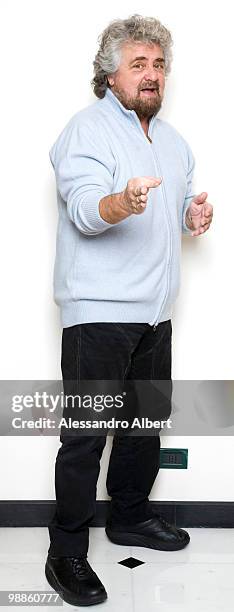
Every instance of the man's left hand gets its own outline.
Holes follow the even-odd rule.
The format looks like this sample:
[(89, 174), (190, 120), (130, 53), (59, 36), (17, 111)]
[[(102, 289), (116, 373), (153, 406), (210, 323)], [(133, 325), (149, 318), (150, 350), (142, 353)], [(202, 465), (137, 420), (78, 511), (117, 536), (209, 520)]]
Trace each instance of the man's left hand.
[(197, 236), (201, 234), (206, 232), (209, 228), (212, 221), (213, 213), (213, 206), (206, 201), (207, 195), (209, 195), (205, 192), (202, 193), (194, 197), (186, 213), (186, 224), (188, 228), (192, 231), (192, 236)]

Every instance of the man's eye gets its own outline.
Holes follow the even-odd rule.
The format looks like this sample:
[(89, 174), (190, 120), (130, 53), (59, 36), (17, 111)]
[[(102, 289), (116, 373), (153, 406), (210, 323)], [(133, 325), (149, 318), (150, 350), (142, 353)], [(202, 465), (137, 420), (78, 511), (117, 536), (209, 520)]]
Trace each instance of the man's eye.
[(164, 71), (165, 67), (164, 64), (158, 63), (156, 63), (155, 66), (156, 69), (162, 71)]
[[(165, 65), (160, 63), (155, 63), (155, 68), (160, 71), (163, 72), (164, 72), (165, 68)], [(133, 66), (134, 68), (138, 68), (140, 69), (145, 66), (141, 63), (138, 63)]]

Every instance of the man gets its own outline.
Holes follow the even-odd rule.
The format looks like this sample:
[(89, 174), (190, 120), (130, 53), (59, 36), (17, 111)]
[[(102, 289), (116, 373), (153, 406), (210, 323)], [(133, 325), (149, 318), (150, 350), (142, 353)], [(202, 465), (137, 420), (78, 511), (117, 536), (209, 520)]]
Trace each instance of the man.
[[(166, 76), (170, 71), (172, 41), (170, 33), (158, 20), (135, 15), (127, 19), (112, 21), (103, 33), (94, 64), (93, 88), (98, 100), (72, 117), (49, 153), (56, 174), (59, 215), (55, 269), (55, 302), (60, 305), (63, 329), (62, 348), (62, 371), (65, 388), (68, 381), (95, 380), (171, 380), (171, 326), (172, 306), (178, 294), (180, 258), (181, 232), (197, 236), (207, 231), (212, 221), (212, 207), (207, 201), (207, 192), (195, 195), (192, 190), (194, 160), (189, 145), (174, 128), (157, 117), (163, 98)], [(96, 488), (102, 452), (106, 442), (106, 435), (87, 435), (72, 437), (63, 432), (60, 437), (62, 443), (56, 461), (56, 513), (49, 527), (51, 541), (46, 567), (46, 575), (50, 584), (68, 602), (75, 605), (87, 605), (103, 602), (107, 597), (106, 589), (87, 561), (89, 525), (95, 514)], [(189, 533), (167, 523), (151, 509), (148, 497), (159, 469), (160, 436), (132, 436), (114, 435), (107, 477), (107, 491), (111, 498), (110, 509), (106, 532), (111, 541), (119, 544), (143, 546), (161, 550), (180, 550), (189, 543)]]

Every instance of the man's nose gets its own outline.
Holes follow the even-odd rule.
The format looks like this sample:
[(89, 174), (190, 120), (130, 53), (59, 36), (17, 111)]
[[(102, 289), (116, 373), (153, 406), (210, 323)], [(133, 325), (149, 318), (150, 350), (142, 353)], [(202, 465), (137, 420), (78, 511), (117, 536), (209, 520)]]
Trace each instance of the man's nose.
[(146, 79), (153, 82), (158, 81), (158, 76), (159, 78), (160, 73), (157, 69), (157, 68), (153, 66), (151, 67), (147, 67), (144, 76), (145, 81)]

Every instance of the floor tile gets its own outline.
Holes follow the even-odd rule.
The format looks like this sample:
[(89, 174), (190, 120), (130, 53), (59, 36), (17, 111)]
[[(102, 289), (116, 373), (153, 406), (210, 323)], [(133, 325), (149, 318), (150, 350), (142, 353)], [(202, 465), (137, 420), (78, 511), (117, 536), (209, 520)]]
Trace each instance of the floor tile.
[(47, 528), (0, 528), (0, 562), (10, 562), (14, 561), (34, 563), (43, 562), (49, 546), (49, 536)]
[(172, 563), (152, 564), (146, 564), (136, 567), (132, 576), (133, 582), (134, 612), (142, 612), (143, 607), (149, 612), (157, 610), (161, 612), (189, 612), (233, 612), (234, 600), (234, 565), (230, 564), (191, 564), (193, 565)]
[[(90, 540), (88, 560), (106, 588), (108, 595), (107, 601), (92, 607), (92, 611), (123, 612), (142, 612), (143, 608), (150, 612), (212, 612), (233, 612), (234, 606), (234, 529), (188, 529), (191, 537), (191, 543), (182, 551), (168, 552), (158, 551), (140, 547), (132, 547), (115, 545), (107, 538), (104, 528), (90, 528)], [(48, 529), (44, 528), (0, 528), (0, 590), (53, 591), (45, 578), (44, 569), (49, 543)], [(64, 602), (62, 608), (58, 606), (42, 606), (41, 611), (58, 612), (62, 610), (77, 610), (77, 606), (71, 606)], [(128, 567), (120, 562), (132, 557), (142, 562), (136, 567)], [(33, 606), (23, 606), (22, 610), (31, 612)]]

